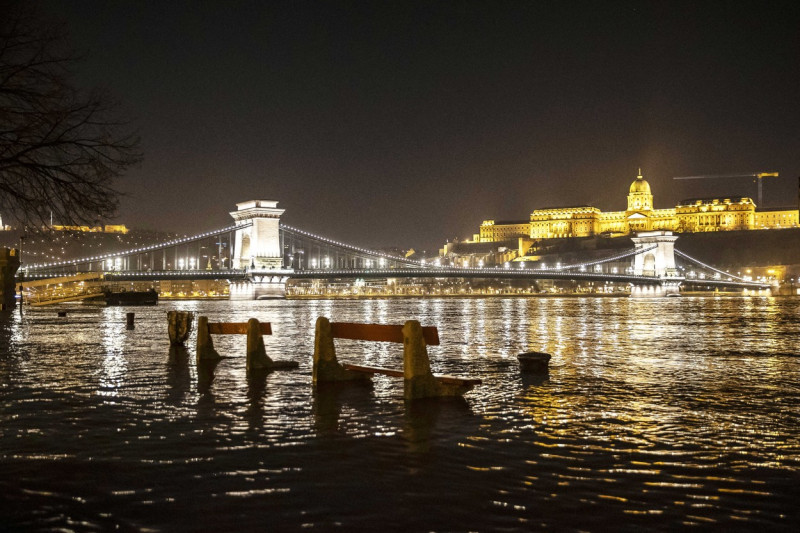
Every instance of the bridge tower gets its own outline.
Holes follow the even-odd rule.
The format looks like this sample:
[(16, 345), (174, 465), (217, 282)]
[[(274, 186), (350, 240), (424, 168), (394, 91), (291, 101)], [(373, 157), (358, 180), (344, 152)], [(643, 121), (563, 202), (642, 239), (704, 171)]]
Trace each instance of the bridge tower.
[(263, 270), (282, 269), (283, 263), (280, 234), (280, 217), (285, 211), (277, 207), (278, 201), (264, 200), (252, 200), (237, 204), (237, 210), (229, 214), (234, 218), (236, 226), (243, 226), (251, 222), (252, 225), (236, 230), (233, 261), (233, 267), (239, 269)]
[[(632, 237), (636, 250), (641, 252), (634, 256), (634, 274), (644, 276), (652, 276), (655, 282), (651, 287), (635, 286), (630, 294), (635, 297), (650, 296), (667, 296), (671, 294), (679, 294), (679, 288), (682, 280), (675, 265), (674, 244), (678, 237), (670, 231), (637, 232), (636, 237)], [(655, 244), (656, 248), (652, 249)]]

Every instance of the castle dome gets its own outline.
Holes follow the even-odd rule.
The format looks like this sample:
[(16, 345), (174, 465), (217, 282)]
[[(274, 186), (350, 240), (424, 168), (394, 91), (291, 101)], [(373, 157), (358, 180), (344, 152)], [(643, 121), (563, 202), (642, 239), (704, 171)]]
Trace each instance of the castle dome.
[(645, 180), (644, 180), (640, 170), (636, 180), (634, 180), (630, 187), (630, 193), (640, 193), (651, 194), (650, 184)]

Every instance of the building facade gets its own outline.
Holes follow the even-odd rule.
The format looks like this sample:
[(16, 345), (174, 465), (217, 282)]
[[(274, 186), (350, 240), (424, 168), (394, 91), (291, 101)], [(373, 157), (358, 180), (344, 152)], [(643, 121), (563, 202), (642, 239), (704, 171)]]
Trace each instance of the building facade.
[(620, 236), (638, 232), (664, 230), (678, 233), (770, 229), (797, 227), (800, 222), (797, 209), (789, 210), (759, 210), (751, 198), (743, 197), (700, 198), (682, 201), (675, 208), (655, 209), (652, 192), (649, 184), (640, 173), (629, 187), (626, 211), (606, 212), (591, 206), (537, 209), (531, 213), (529, 222), (514, 221), (506, 223), (487, 220), (481, 224), (480, 233), (475, 236), (477, 242), (498, 242), (520, 237), (534, 239), (585, 237), (600, 235)]

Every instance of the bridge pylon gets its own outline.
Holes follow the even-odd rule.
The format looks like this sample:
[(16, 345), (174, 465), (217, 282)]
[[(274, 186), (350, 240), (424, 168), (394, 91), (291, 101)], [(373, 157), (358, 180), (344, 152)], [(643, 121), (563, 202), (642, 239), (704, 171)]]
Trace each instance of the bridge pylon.
[(236, 226), (242, 226), (235, 234), (233, 261), (233, 268), (261, 270), (281, 269), (283, 265), (283, 258), (280, 235), (280, 217), (285, 211), (277, 207), (278, 202), (270, 200), (252, 200), (236, 204), (237, 210), (229, 213), (234, 218)]
[(644, 285), (634, 286), (631, 292), (631, 297), (644, 297), (677, 295), (683, 278), (679, 274), (675, 264), (674, 243), (678, 238), (671, 231), (660, 231), (640, 232), (631, 238), (635, 245), (635, 249), (640, 252), (634, 256), (634, 274), (641, 276), (652, 276), (654, 283), (649, 286)]

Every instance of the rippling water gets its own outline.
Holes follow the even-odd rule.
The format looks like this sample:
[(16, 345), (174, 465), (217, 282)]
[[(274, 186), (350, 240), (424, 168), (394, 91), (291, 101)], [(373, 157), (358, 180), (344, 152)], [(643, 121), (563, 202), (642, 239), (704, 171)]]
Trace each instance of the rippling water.
[[(552, 298), (217, 302), (165, 302), (154, 308), (65, 307), (68, 317), (58, 317), (55, 308), (32, 309), (0, 317), (0, 530), (102, 530), (197, 531), (332, 529), (425, 531), (673, 529), (694, 525), (743, 529), (793, 529), (797, 526), (800, 458), (800, 299), (710, 298), (666, 299)], [(434, 372), (479, 377), (484, 382), (460, 401), (402, 402), (402, 381), (376, 375), (373, 387), (344, 386), (315, 392), (310, 384), (314, 321), (321, 315), (340, 321), (399, 323), (411, 317), (439, 328), (442, 345), (428, 349)], [(244, 367), (245, 337), (217, 337), (214, 345), (226, 356), (211, 379), (196, 370), (193, 338), (186, 353), (170, 354), (166, 332), (166, 310), (194, 310), (220, 321), (245, 321), (252, 316), (273, 323), (273, 336), (264, 338), (272, 358), (297, 360), (301, 368), (248, 380)], [(402, 346), (337, 340), (340, 360), (380, 366), (402, 367)], [(548, 378), (521, 375), (515, 355), (532, 349), (553, 354)], [(125, 311), (136, 312), (136, 330), (125, 330)]]

